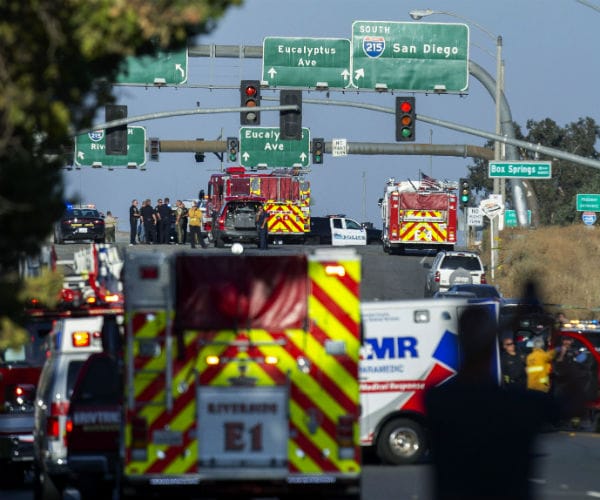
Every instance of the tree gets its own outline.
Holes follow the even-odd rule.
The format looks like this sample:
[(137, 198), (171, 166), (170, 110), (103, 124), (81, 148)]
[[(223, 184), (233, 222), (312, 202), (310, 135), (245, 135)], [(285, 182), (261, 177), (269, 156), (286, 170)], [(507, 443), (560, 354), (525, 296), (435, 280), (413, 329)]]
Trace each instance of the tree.
[(156, 51), (184, 47), (189, 37), (209, 31), (230, 5), (240, 4), (242, 0), (133, 0), (73, 1), (47, 0), (4, 0), (0, 5), (0, 149), (0, 311), (19, 311), (19, 301), (15, 292), (20, 285), (15, 268), (22, 255), (36, 255), (41, 244), (51, 234), (53, 222), (58, 219), (64, 209), (62, 173), (63, 155), (66, 146), (71, 144), (73, 131), (89, 127), (97, 110), (108, 103), (114, 102), (110, 86), (124, 58), (130, 55), (152, 54)]
[[(579, 215), (575, 209), (577, 193), (600, 193), (600, 171), (594, 168), (583, 166), (567, 161), (536, 154), (527, 150), (520, 150), (521, 160), (552, 160), (552, 179), (527, 181), (528, 189), (532, 191), (539, 211), (533, 219), (544, 225), (562, 225), (575, 223)], [(592, 118), (586, 116), (561, 128), (550, 117), (540, 121), (528, 120), (526, 126), (528, 133), (524, 138), (519, 127), (515, 124), (516, 138), (589, 158), (598, 159), (599, 154), (594, 147), (600, 133), (600, 129)], [(485, 196), (492, 192), (492, 179), (488, 178), (488, 161), (477, 159), (475, 165), (469, 166), (471, 180), (477, 190), (481, 190)], [(508, 204), (512, 204), (511, 192), (507, 192)], [(491, 146), (493, 142), (488, 142), (487, 147)]]

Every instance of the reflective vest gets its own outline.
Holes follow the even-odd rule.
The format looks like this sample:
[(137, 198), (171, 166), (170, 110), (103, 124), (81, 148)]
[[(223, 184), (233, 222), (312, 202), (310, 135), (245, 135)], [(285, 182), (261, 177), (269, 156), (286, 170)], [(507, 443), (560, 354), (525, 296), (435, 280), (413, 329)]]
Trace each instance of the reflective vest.
[(547, 352), (542, 349), (536, 348), (527, 356), (526, 362), (527, 382), (528, 389), (537, 390), (544, 392), (548, 392), (550, 388), (550, 382), (551, 362), (554, 356), (554, 351), (550, 352)]

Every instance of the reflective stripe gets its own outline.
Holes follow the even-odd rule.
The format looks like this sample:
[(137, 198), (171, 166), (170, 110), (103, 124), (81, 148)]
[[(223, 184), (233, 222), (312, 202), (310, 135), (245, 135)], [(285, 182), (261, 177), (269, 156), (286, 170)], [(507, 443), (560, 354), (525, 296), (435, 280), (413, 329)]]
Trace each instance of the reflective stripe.
[(526, 369), (527, 372), (530, 373), (542, 372), (545, 369), (544, 366), (528, 366)]

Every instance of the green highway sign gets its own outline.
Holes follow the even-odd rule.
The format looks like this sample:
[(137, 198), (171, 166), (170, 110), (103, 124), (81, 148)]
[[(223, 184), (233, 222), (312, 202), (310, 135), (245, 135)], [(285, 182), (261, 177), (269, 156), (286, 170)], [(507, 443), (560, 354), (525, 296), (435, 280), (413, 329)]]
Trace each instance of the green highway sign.
[(551, 161), (490, 161), (488, 178), (516, 178), (539, 179), (550, 179), (552, 175)]
[(179, 85), (187, 82), (188, 70), (188, 53), (187, 48), (177, 52), (160, 52), (155, 56), (128, 57), (125, 59), (124, 66), (117, 76), (116, 83), (127, 84), (166, 85)]
[(468, 88), (469, 28), (466, 24), (452, 24), (376, 21), (354, 21), (352, 29), (352, 79), (354, 87), (366, 89), (381, 89), (430, 92), (466, 92)]
[(576, 199), (576, 211), (585, 211), (600, 212), (600, 194), (577, 194)]
[(112, 167), (122, 166), (125, 167), (135, 164), (136, 167), (140, 167), (146, 164), (146, 128), (139, 126), (128, 127), (127, 142), (128, 155), (107, 155), (105, 151), (105, 130), (99, 130), (80, 135), (75, 137), (75, 151), (74, 164), (77, 166)]
[(351, 84), (350, 45), (350, 40), (346, 39), (326, 38), (297, 38), (266, 37), (263, 41), (263, 56), (262, 79), (271, 87), (312, 87), (345, 88)]
[[(517, 227), (518, 223), (517, 215), (516, 210), (505, 210), (504, 215), (504, 223), (505, 227)], [(531, 224), (531, 210), (527, 210), (528, 223)]]
[(302, 127), (302, 140), (284, 140), (280, 138), (280, 129), (276, 127), (241, 127), (240, 132), (240, 141), (239, 149), (242, 167), (307, 167), (310, 162), (309, 148), (310, 140), (310, 129)]

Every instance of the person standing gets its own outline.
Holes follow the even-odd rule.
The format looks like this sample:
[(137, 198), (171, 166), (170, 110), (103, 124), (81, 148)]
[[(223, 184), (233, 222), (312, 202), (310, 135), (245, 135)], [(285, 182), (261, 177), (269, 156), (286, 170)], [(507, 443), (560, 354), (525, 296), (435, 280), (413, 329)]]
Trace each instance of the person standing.
[(516, 387), (522, 389), (526, 389), (527, 385), (527, 380), (524, 356), (517, 352), (515, 343), (512, 336), (502, 338), (501, 368), (502, 376), (502, 385), (507, 388), (512, 387)]
[(140, 217), (140, 211), (138, 208), (138, 199), (133, 199), (129, 210), (130, 230), (130, 245), (135, 245), (136, 243), (137, 228)]
[(105, 243), (115, 243), (116, 239), (116, 235), (117, 219), (113, 216), (111, 211), (107, 211), (107, 214), (104, 220), (105, 224)]
[(184, 225), (183, 227), (184, 219), (184, 214), (186, 210), (181, 200), (176, 200), (176, 207), (175, 211), (176, 215), (175, 226), (176, 224), (177, 242), (179, 244), (184, 244)]
[(264, 209), (263, 205), (259, 205), (257, 213), (255, 218), (258, 235), (258, 239), (259, 243), (258, 248), (264, 250), (268, 249), (268, 244), (267, 240), (268, 232), (268, 213)]
[(146, 241), (147, 244), (153, 244), (156, 240), (156, 214), (154, 209), (151, 204), (151, 199), (146, 199), (143, 206), (141, 210), (141, 215), (143, 222)]
[(199, 242), (203, 249), (207, 247), (201, 232), (202, 215), (202, 211), (199, 207), (199, 202), (194, 202), (193, 206), (188, 210), (188, 214), (191, 242), (191, 248), (196, 248), (196, 243)]
[(550, 389), (550, 374), (552, 370), (552, 363), (555, 353), (554, 351), (548, 352), (544, 349), (545, 344), (543, 338), (539, 336), (534, 338), (533, 343), (533, 349), (531, 353), (527, 355), (526, 361), (527, 383), (527, 388), (533, 390), (542, 391), (540, 392), (548, 393)]
[(160, 238), (159, 243), (164, 244), (169, 244), (170, 234), (171, 210), (169, 198), (165, 198), (163, 203), (158, 205), (157, 209), (158, 213), (159, 225), (160, 226), (158, 232)]

